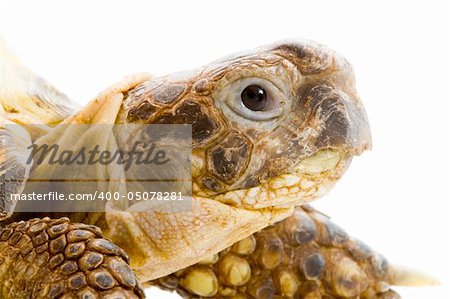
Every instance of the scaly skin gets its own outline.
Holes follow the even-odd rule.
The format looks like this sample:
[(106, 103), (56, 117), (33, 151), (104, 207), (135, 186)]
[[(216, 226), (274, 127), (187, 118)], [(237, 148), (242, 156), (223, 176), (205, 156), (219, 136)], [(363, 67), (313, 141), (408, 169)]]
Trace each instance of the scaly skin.
[(97, 227), (78, 223), (71, 223), (67, 217), (54, 220), (47, 218), (15, 222), (0, 229), (0, 279), (2, 283), (0, 289), (0, 298), (100, 298), (144, 298), (143, 293), (136, 278), (128, 264), (128, 256), (123, 250), (106, 239)]
[[(280, 296), (302, 298), (377, 298), (396, 298), (388, 285), (411, 277), (390, 268), (386, 272), (384, 259), (353, 240), (319, 213), (299, 206), (319, 197), (329, 190), (345, 171), (354, 155), (358, 155), (372, 146), (366, 114), (355, 89), (352, 68), (344, 58), (322, 45), (305, 41), (274, 44), (214, 62), (194, 72), (154, 78), (144, 74), (127, 78), (102, 93), (81, 110), (74, 113), (74, 105), (44, 81), (22, 67), (0, 43), (0, 71), (6, 70), (7, 74), (0, 73), (0, 137), (11, 134), (3, 123), (14, 122), (24, 127), (19, 143), (12, 145), (13, 156), (5, 155), (6, 142), (0, 143), (0, 176), (14, 179), (7, 189), (1, 187), (0, 286), (3, 298), (129, 298), (144, 297), (138, 283), (159, 279), (158, 284), (177, 290), (186, 296), (276, 298)], [(64, 125), (89, 124), (192, 124), (192, 209), (174, 214), (172, 210), (135, 212), (117, 210), (113, 205), (107, 205), (107, 212), (87, 215), (67, 212), (68, 218), (42, 213), (53, 218), (26, 220), (30, 215), (14, 212), (14, 206), (4, 200), (11, 193), (21, 193), (27, 179), (49, 171), (48, 165), (24, 165), (27, 143), (57, 143), (63, 148), (70, 148), (74, 138), (64, 126), (49, 127), (62, 121)], [(242, 90), (255, 85), (266, 92), (267, 102), (261, 111), (243, 103)], [(105, 148), (117, 136), (101, 133)], [(130, 267), (124, 251), (112, 243), (120, 245), (131, 256)], [(109, 174), (106, 168), (93, 171)], [(110, 240), (103, 239), (100, 228)], [(35, 121), (41, 126), (28, 126)], [(211, 255), (211, 260), (201, 262)]]
[[(140, 280), (147, 281), (164, 276), (201, 260), (205, 256), (219, 252), (242, 238), (289, 216), (296, 206), (309, 202), (323, 195), (337, 182), (347, 168), (353, 156), (371, 147), (370, 131), (364, 109), (355, 89), (352, 68), (344, 58), (328, 48), (312, 42), (296, 41), (265, 46), (253, 51), (214, 62), (196, 71), (153, 78), (143, 77), (131, 77), (109, 88), (84, 108), (68, 118), (58, 127), (36, 140), (34, 144), (57, 143), (61, 148), (69, 148), (74, 144), (69, 125), (86, 124), (192, 124), (192, 210), (178, 212), (167, 203), (162, 212), (148, 209), (145, 202), (138, 203), (140, 214), (116, 210), (112, 203), (108, 205), (108, 212), (102, 217), (105, 221), (98, 224), (108, 237), (130, 254), (132, 266)], [(267, 100), (263, 111), (253, 110), (242, 104), (242, 90), (250, 86), (258, 86), (265, 90)], [(32, 168), (29, 179), (38, 179), (47, 173), (54, 173), (50, 166), (41, 164)], [(116, 136), (92, 128), (95, 134), (106, 148), (109, 140), (116, 140)], [(106, 165), (104, 169), (91, 168), (94, 174), (82, 173), (87, 177), (101, 173), (110, 174), (112, 170)], [(147, 138), (143, 129), (135, 133), (136, 138), (143, 141)]]
[(307, 299), (334, 298), (401, 298), (394, 291), (390, 290), (390, 267), (385, 258), (360, 241), (350, 237), (327, 217), (308, 206), (298, 207), (292, 216), (244, 239), (217, 254), (212, 256), (197, 264), (151, 283), (164, 289), (175, 290), (184, 298), (266, 298), (303, 298)]

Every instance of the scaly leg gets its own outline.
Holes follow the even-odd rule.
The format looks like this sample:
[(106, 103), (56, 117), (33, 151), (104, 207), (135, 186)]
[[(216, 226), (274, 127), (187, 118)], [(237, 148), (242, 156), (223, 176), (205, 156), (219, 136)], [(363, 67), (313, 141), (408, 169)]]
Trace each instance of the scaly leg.
[(359, 241), (350, 237), (339, 227), (330, 221), (328, 217), (307, 206), (298, 208), (292, 216), (282, 221), (236, 243), (229, 248), (197, 264), (152, 282), (163, 289), (176, 290), (182, 297), (189, 298), (207, 297), (220, 298), (320, 298), (380, 298), (387, 299), (400, 298), (394, 291), (390, 290), (391, 268), (384, 258)]
[(47, 218), (16, 222), (3, 226), (0, 230), (0, 298), (12, 298), (16, 299), (27, 298), (145, 298), (136, 278), (128, 264), (128, 258), (124, 251), (103, 237), (101, 230), (94, 226), (77, 223), (71, 223), (68, 218), (61, 218), (55, 220)]

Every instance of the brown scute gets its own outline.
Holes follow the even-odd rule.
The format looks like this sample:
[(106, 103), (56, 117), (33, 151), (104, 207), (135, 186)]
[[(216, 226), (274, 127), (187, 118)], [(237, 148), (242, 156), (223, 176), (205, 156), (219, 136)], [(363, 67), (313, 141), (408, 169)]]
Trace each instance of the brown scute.
[(205, 177), (203, 178), (202, 179), (202, 185), (206, 188), (212, 191), (216, 192), (220, 192), (223, 188), (222, 184), (215, 178), (209, 177)]
[(181, 96), (185, 91), (187, 88), (186, 84), (174, 84), (166, 83), (168, 84), (164, 84), (155, 90), (154, 99), (155, 102), (161, 104), (170, 105), (174, 103), (181, 98)]
[(305, 276), (306, 278), (311, 280), (314, 279), (318, 278), (322, 273), (324, 269), (325, 265), (325, 260), (323, 256), (320, 252), (315, 252), (310, 254), (302, 261), (301, 266), (301, 271)]
[(142, 102), (147, 101), (151, 102), (153, 93), (155, 89), (164, 84), (164, 78), (158, 78), (146, 81), (136, 86), (123, 94), (125, 95), (123, 105), (126, 111), (127, 110), (137, 106)]
[(218, 271), (220, 271), (220, 277), (223, 281), (223, 283), (229, 286), (240, 286), (245, 284), (251, 277), (251, 269), (246, 259), (232, 253), (230, 253), (221, 257), (218, 262), (217, 267)]
[(215, 274), (209, 267), (203, 266), (198, 266), (196, 267), (192, 267), (187, 271), (185, 276), (180, 280), (180, 284), (183, 288), (196, 295), (204, 297), (209, 297), (213, 296), (217, 293), (218, 289), (218, 282)]
[(382, 277), (386, 275), (388, 271), (388, 262), (386, 258), (382, 255), (377, 253), (371, 257), (371, 262), (373, 268), (374, 268), (376, 276), (378, 277)]
[[(381, 275), (379, 267), (385, 268), (387, 264), (379, 255), (361, 242), (349, 237), (341, 239), (337, 242), (331, 242), (333, 233), (344, 231), (335, 225), (330, 229), (330, 220), (326, 217), (308, 206), (298, 207), (293, 215), (246, 238), (219, 253), (219, 258), (207, 264), (203, 263), (189, 267), (151, 283), (166, 289), (175, 290), (185, 298), (238, 298), (255, 299), (266, 298), (341, 299), (345, 298), (378, 299), (400, 299), (395, 292), (389, 289), (387, 272)], [(198, 296), (202, 283), (195, 279), (205, 277), (209, 282), (209, 296)], [(355, 253), (355, 246), (367, 252), (364, 256), (360, 253)], [(299, 239), (297, 235), (305, 230), (309, 232)], [(301, 221), (312, 222), (305, 226)], [(218, 285), (217, 292), (215, 286), (216, 281)]]
[(280, 225), (280, 230), (279, 234), (284, 234), (287, 242), (293, 246), (296, 246), (309, 243), (316, 237), (317, 228), (313, 220), (309, 216), (308, 214), (301, 209), (297, 209), (293, 214), (293, 215), (284, 221), (282, 225)]
[(331, 240), (332, 245), (337, 247), (341, 244), (345, 244), (349, 239), (348, 235), (342, 228), (338, 226), (333, 222), (329, 220), (325, 222), (325, 226), (330, 237), (330, 242)]
[(379, 299), (401, 299), (400, 295), (394, 291), (392, 290), (390, 290), (382, 294), (377, 298)]
[(147, 101), (144, 101), (144, 102), (135, 107), (132, 108), (128, 111), (127, 116), (127, 122), (143, 121), (150, 120), (152, 116), (156, 113), (159, 108), (158, 107), (153, 105)]
[(307, 120), (311, 125), (317, 126), (320, 133), (316, 138), (313, 146), (318, 150), (326, 148), (341, 148), (348, 143), (348, 139), (351, 138), (351, 125), (346, 106), (345, 100), (341, 94), (337, 92), (334, 87), (326, 85), (321, 85), (310, 88), (305, 95), (300, 98), (304, 99), (300, 101), (301, 109), (309, 112)]
[(334, 293), (339, 296), (346, 297), (351, 297), (358, 296), (362, 290), (366, 290), (368, 286), (368, 280), (366, 275), (359, 265), (353, 260), (346, 256), (343, 256), (333, 262), (333, 270), (329, 270), (330, 274), (327, 276), (333, 280), (329, 280), (329, 282), (334, 283)]
[(356, 260), (360, 261), (369, 258), (371, 255), (372, 250), (369, 246), (357, 239), (353, 239), (349, 245), (349, 250), (352, 255)]
[(269, 270), (274, 269), (279, 266), (282, 261), (284, 254), (284, 249), (283, 242), (276, 232), (264, 232), (260, 234), (259, 246), (257, 248), (257, 255), (259, 255), (259, 262), (264, 268)]
[(0, 229), (0, 298), (12, 298), (16, 299), (29, 298), (111, 298), (144, 298), (144, 294), (127, 262), (128, 257), (121, 249), (103, 237), (99, 229), (88, 225), (72, 223), (66, 217), (55, 220), (47, 218), (41, 219), (37, 218), (26, 221), (14, 222), (5, 226)]
[(192, 99), (188, 99), (183, 101), (180, 105), (176, 107), (174, 111), (165, 112), (155, 120), (155, 123), (164, 124), (192, 124), (192, 137), (194, 142), (198, 144), (207, 142), (210, 139), (217, 133), (219, 126), (214, 118), (214, 114), (208, 109), (204, 103), (199, 103)]
[(206, 78), (202, 78), (194, 83), (193, 86), (193, 90), (196, 94), (201, 95), (209, 95), (211, 91), (212, 85), (210, 81)]
[(248, 294), (252, 296), (252, 298), (271, 299), (274, 297), (275, 293), (275, 289), (273, 281), (271, 277), (262, 277), (254, 280), (248, 287), (247, 294)]
[(219, 143), (210, 149), (207, 154), (208, 166), (210, 172), (225, 182), (229, 184), (233, 183), (246, 168), (249, 162), (252, 149), (252, 144), (247, 138), (238, 132), (231, 132)]
[(274, 50), (282, 56), (292, 61), (300, 70), (303, 75), (308, 75), (317, 74), (325, 71), (332, 66), (333, 58), (333, 53), (327, 47), (317, 44), (309, 43), (305, 43), (289, 42), (277, 46)]

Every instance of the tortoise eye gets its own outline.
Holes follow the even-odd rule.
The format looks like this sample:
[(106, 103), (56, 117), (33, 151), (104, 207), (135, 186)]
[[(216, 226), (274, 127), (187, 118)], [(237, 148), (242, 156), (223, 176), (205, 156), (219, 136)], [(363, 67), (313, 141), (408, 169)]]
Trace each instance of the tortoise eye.
[(255, 77), (247, 77), (234, 81), (220, 89), (220, 92), (216, 95), (221, 100), (217, 102), (225, 104), (225, 113), (231, 112), (230, 117), (238, 117), (240, 121), (253, 121), (262, 122), (269, 121), (281, 115), (284, 110), (283, 109), (286, 97), (280, 89), (270, 81), (263, 78)]
[(261, 86), (257, 85), (248, 85), (241, 93), (241, 100), (244, 105), (244, 106), (253, 111), (263, 111), (266, 106), (267, 102), (267, 94), (265, 90)]

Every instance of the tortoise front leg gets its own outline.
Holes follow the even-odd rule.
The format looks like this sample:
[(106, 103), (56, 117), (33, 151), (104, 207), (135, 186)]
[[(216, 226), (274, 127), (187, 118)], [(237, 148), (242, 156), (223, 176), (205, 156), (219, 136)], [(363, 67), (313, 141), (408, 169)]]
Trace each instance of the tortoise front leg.
[(77, 223), (71, 223), (68, 218), (52, 219), (46, 218), (11, 223), (0, 229), (0, 298), (104, 298), (143, 298), (144, 295), (134, 274), (128, 264), (128, 258), (123, 250), (104, 238), (100, 229), (94, 226)]
[(390, 287), (391, 272), (390, 267), (384, 258), (359, 241), (348, 236), (342, 229), (331, 222), (329, 218), (309, 207), (299, 207), (292, 216), (280, 222), (238, 242), (229, 248), (200, 263), (153, 282), (161, 288), (176, 290), (185, 298), (211, 297), (218, 298), (228, 297), (235, 298), (381, 298), (401, 298)]

